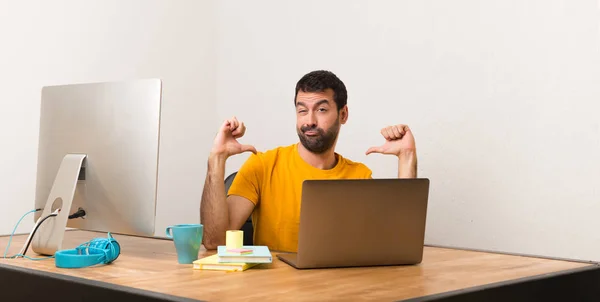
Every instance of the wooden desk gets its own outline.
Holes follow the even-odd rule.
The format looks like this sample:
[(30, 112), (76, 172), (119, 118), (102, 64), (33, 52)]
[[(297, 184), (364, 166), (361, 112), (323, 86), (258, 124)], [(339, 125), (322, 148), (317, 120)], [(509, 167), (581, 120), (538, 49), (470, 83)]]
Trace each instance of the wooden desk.
[[(0, 282), (3, 288), (19, 286), (9, 272), (26, 274), (32, 272), (49, 279), (58, 279), (87, 286), (123, 290), (131, 289), (135, 295), (152, 297), (158, 300), (181, 300), (191, 299), (217, 301), (276, 301), (291, 300), (295, 301), (370, 300), (388, 301), (408, 299), (427, 300), (453, 296), (444, 293), (486, 286), (493, 288), (499, 285), (520, 282), (532, 277), (553, 273), (598, 271), (597, 266), (592, 264), (450, 249), (425, 247), (423, 264), (412, 266), (297, 270), (275, 258), (272, 264), (264, 265), (242, 272), (201, 271), (192, 269), (190, 265), (177, 264), (175, 248), (172, 241), (119, 235), (114, 235), (122, 247), (122, 254), (113, 264), (79, 269), (60, 269), (55, 266), (53, 259), (38, 261), (23, 259), (0, 259)], [(81, 231), (66, 231), (63, 249), (72, 248), (95, 237), (106, 237), (106, 234)], [(17, 253), (27, 236), (22, 235), (13, 238), (9, 255)], [(33, 298), (37, 285), (28, 284), (31, 291), (18, 296)], [(0, 247), (3, 253), (8, 241), (8, 237), (0, 237)], [(202, 250), (201, 257), (212, 254)], [(76, 300), (82, 301), (81, 297), (72, 297)], [(35, 256), (34, 252), (29, 252), (28, 256)], [(35, 284), (43, 284), (38, 280)]]

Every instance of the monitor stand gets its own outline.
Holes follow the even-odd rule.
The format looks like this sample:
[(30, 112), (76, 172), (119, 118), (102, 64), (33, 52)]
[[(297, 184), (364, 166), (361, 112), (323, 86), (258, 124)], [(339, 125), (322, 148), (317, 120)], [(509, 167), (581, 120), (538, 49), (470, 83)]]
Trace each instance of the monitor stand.
[(67, 154), (62, 160), (46, 203), (42, 213), (39, 219), (42, 219), (58, 208), (61, 209), (58, 216), (49, 218), (39, 226), (33, 238), (31, 243), (33, 251), (42, 255), (54, 255), (55, 252), (62, 249), (62, 243), (67, 224), (68, 218), (71, 208), (76, 187), (84, 161), (86, 154)]

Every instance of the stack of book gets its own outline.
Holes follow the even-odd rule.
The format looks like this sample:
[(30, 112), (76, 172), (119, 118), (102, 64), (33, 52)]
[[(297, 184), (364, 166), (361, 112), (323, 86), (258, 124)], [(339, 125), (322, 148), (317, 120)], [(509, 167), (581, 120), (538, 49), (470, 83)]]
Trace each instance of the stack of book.
[(272, 263), (272, 256), (267, 246), (243, 246), (237, 249), (227, 249), (226, 246), (218, 246), (216, 254), (203, 258), (197, 260), (193, 262), (193, 268), (201, 270), (212, 270), (235, 271), (244, 271), (250, 268), (263, 263)]

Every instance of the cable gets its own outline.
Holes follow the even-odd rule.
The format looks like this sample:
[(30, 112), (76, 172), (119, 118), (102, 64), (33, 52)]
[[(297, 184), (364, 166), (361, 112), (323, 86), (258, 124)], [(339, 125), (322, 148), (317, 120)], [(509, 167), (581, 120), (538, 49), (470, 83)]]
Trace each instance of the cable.
[(10, 236), (7, 247), (6, 247), (3, 257), (5, 259), (8, 252), (8, 250), (12, 241), (12, 239), (17, 228), (20, 223), (28, 214), (33, 213), (39, 211), (41, 211), (41, 209), (35, 209), (30, 211), (29, 211), (22, 216), (18, 221), (13, 230)]
[(29, 233), (27, 238), (19, 252), (16, 254), (21, 255), (22, 255), (24, 250), (25, 250), (25, 247), (32, 238), (33, 229), (39, 224), (42, 218), (43, 217), (41, 217), (37, 219), (34, 225)]
[[(24, 246), (18, 254), (8, 257), (9, 258), (13, 258), (22, 257), (31, 260), (42, 260), (52, 258), (55, 256), (36, 258), (30, 257), (25, 255), (32, 240), (37, 230), (42, 223), (51, 217), (56, 217), (60, 211), (59, 208), (52, 213), (45, 217), (37, 221), (32, 231), (29, 235)], [(3, 258), (7, 258), (7, 254), (13, 238), (17, 228), (20, 223), (28, 214), (37, 212), (42, 210), (41, 208), (37, 208), (26, 213), (19, 219), (12, 232), (10, 236), (9, 241), (4, 253)], [(79, 207), (79, 210), (72, 214), (67, 218), (72, 219), (86, 216), (86, 211)]]
[[(32, 229), (23, 246), (19, 252), (18, 255), (24, 255), (26, 246), (28, 246), (33, 238), (33, 233), (35, 229), (36, 229), (43, 219), (46, 219), (46, 217), (42, 218), (38, 218), (38, 219)], [(57, 214), (60, 212), (60, 208), (58, 209), (57, 209), (53, 212), (50, 214)]]
[(53, 256), (43, 257), (39, 258), (35, 258), (20, 254), (16, 254), (16, 255), (10, 257), (8, 257), (13, 259), (18, 257), (27, 258), (25, 259), (36, 261), (50, 259), (55, 257)]
[(79, 208), (76, 212), (68, 216), (68, 219), (73, 219), (81, 217), (84, 217), (86, 214), (85, 210), (81, 208)]
[(55, 217), (57, 216), (60, 209), (56, 209), (52, 214), (50, 214), (42, 219), (35, 227), (33, 230), (33, 231), (30, 236), (31, 240), (28, 240), (27, 245), (26, 245), (24, 250), (21, 254), (24, 256), (25, 255), (32, 240), (35, 234), (35, 233), (41, 224), (49, 218), (51, 217)]
[[(28, 247), (39, 224), (47, 218), (47, 217), (42, 220), (38, 220), (34, 226), (32, 231), (30, 233), (23, 247), (17, 255), (24, 255), (26, 252)], [(78, 218), (80, 217), (85, 218), (86, 212), (80, 207), (76, 212), (68, 216), (68, 219), (73, 219)], [(56, 215), (51, 215), (54, 214), (58, 214), (60, 211), (60, 209), (56, 209), (50, 216), (58, 216)]]

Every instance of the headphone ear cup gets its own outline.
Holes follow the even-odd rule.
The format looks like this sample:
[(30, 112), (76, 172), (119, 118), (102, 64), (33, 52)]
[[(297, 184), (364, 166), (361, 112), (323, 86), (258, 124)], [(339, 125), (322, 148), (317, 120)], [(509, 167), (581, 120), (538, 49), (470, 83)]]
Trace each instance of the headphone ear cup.
[(109, 246), (106, 248), (109, 249), (111, 245), (115, 250), (114, 257), (114, 259), (110, 260), (108, 263), (115, 261), (119, 256), (120, 254), (120, 245), (115, 239), (111, 238), (110, 240), (109, 238)]
[(120, 245), (112, 236), (108, 238), (99, 238), (95, 239), (97, 240), (96, 246), (98, 249), (105, 250), (109, 258), (105, 260), (107, 264), (112, 262), (117, 259), (120, 254)]

